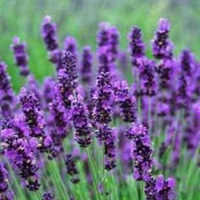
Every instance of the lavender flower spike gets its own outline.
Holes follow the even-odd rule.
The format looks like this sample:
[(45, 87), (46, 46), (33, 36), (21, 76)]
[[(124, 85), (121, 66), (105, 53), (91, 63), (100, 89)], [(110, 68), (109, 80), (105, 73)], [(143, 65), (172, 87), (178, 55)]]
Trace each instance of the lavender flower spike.
[(34, 94), (35, 93), (31, 93), (29, 94), (26, 88), (22, 88), (20, 94), (19, 99), (22, 105), (22, 110), (24, 114), (25, 118), (25, 120), (29, 128), (30, 134), (32, 137), (36, 137), (37, 138), (43, 136), (44, 132), (44, 121), (38, 100)]
[(135, 162), (134, 171), (134, 177), (137, 181), (141, 180), (145, 181), (148, 180), (151, 175), (152, 165), (153, 167), (153, 162), (152, 155), (153, 151), (150, 138), (147, 133), (147, 129), (142, 125), (132, 124), (132, 127), (127, 131), (126, 136), (130, 139), (132, 140), (132, 156)]
[(174, 198), (175, 182), (176, 181), (172, 178), (169, 178), (166, 180), (165, 181), (163, 175), (159, 175), (156, 181), (156, 187), (157, 195), (156, 199), (159, 200), (173, 200)]
[(56, 24), (51, 21), (51, 17), (50, 16), (46, 16), (43, 21), (41, 28), (41, 31), (44, 42), (46, 46), (46, 49), (50, 52), (54, 51), (58, 49), (58, 45), (57, 30)]
[(13, 50), (16, 65), (18, 66), (20, 70), (20, 74), (23, 76), (25, 76), (29, 75), (30, 71), (29, 73), (28, 60), (29, 58), (26, 52), (26, 45), (23, 41), (23, 44), (18, 37), (14, 37), (13, 40), (13, 44), (11, 46), (12, 52)]
[(10, 197), (8, 189), (9, 188), (8, 181), (8, 172), (5, 168), (1, 162), (0, 164), (0, 199), (5, 200), (3, 199), (7, 200), (11, 200), (14, 199)]
[(77, 61), (77, 54), (78, 56), (77, 47), (77, 43), (75, 38), (70, 36), (67, 36), (64, 43), (64, 50), (67, 51), (71, 52), (74, 56), (76, 59)]
[(152, 41), (152, 49), (154, 57), (158, 59), (171, 59), (173, 55), (173, 44), (171, 40), (169, 38), (170, 24), (168, 20), (166, 19), (161, 18), (159, 21), (158, 28), (156, 32), (155, 33), (154, 39)]
[(58, 82), (57, 87), (60, 98), (64, 104), (65, 106), (65, 108), (69, 109), (71, 106), (71, 101), (69, 98), (72, 94), (73, 96), (73, 92), (76, 88), (78, 83), (77, 82), (77, 77), (76, 61), (74, 55), (68, 51), (65, 51), (62, 57), (62, 69), (59, 70), (58, 75)]
[(84, 47), (82, 55), (81, 67), (80, 71), (81, 77), (81, 79), (83, 83), (87, 83), (88, 85), (91, 84), (92, 80), (92, 64), (93, 58), (92, 54), (91, 49), (89, 46), (85, 46), (87, 47)]
[(137, 59), (142, 58), (145, 54), (145, 47), (142, 37), (142, 33), (140, 29), (136, 27), (133, 27), (129, 33), (128, 35), (129, 43), (129, 50), (131, 57), (133, 66), (137, 66)]
[(114, 100), (114, 94), (112, 82), (112, 78), (109, 72), (105, 73), (102, 72), (97, 78), (96, 89), (93, 95), (94, 108), (93, 109), (93, 118), (97, 125), (100, 124), (108, 124), (111, 120), (111, 115), (112, 107)]
[(74, 100), (72, 106), (72, 116), (73, 124), (76, 130), (75, 136), (75, 140), (81, 145), (79, 146), (86, 148), (90, 144), (92, 140), (91, 139), (91, 126), (89, 123), (88, 118), (88, 114), (89, 114), (87, 110), (85, 105), (82, 102), (83, 98), (79, 95), (77, 96), (77, 100)]
[(10, 77), (7, 73), (6, 71), (7, 67), (5, 63), (4, 62), (0, 62), (0, 104), (1, 116), (7, 118), (7, 117), (11, 117), (13, 114), (14, 105), (14, 101), (15, 97), (14, 98), (14, 93), (10, 84)]
[(65, 163), (67, 171), (67, 172), (71, 177), (71, 182), (75, 184), (79, 182), (78, 173), (79, 173), (76, 166), (75, 160), (72, 154), (68, 154), (67, 156), (66, 154)]
[(136, 118), (136, 102), (135, 98), (130, 92), (130, 90), (128, 86), (126, 81), (117, 81), (114, 83), (115, 101), (118, 103), (121, 110), (121, 115), (123, 119), (123, 121), (128, 122), (135, 122)]

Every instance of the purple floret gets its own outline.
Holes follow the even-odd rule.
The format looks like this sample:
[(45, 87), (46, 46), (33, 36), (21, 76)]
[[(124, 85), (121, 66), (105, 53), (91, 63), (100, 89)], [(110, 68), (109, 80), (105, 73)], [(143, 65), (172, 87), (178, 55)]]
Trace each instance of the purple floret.
[(82, 82), (88, 84), (88, 87), (92, 82), (92, 70), (93, 56), (91, 50), (92, 49), (88, 46), (87, 46), (85, 47), (84, 47), (82, 55), (82, 59), (81, 63), (80, 74)]
[(133, 27), (129, 33), (128, 35), (129, 43), (129, 50), (131, 57), (132, 64), (135, 66), (137, 66), (137, 60), (143, 57), (144, 57), (145, 53), (145, 45), (143, 41), (142, 34), (141, 30), (139, 28), (135, 27)]
[(7, 118), (12, 116), (13, 114), (14, 104), (15, 106), (14, 101), (15, 99), (13, 90), (10, 84), (10, 77), (7, 73), (7, 67), (5, 63), (4, 62), (0, 62), (0, 104), (1, 116)]
[(78, 96), (78, 99), (73, 101), (72, 107), (72, 111), (71, 112), (73, 124), (75, 128), (75, 139), (80, 145), (82, 147), (86, 148), (92, 142), (91, 135), (91, 125), (89, 124), (88, 115), (89, 114), (87, 109), (85, 105), (82, 102), (83, 99), (82, 98)]
[(145, 181), (150, 177), (152, 168), (153, 166), (153, 161), (152, 156), (153, 150), (151, 145), (151, 141), (149, 136), (147, 133), (147, 129), (142, 125), (133, 124), (131, 128), (126, 132), (126, 136), (133, 142), (132, 145), (132, 159), (133, 157), (135, 163), (134, 170), (134, 177), (137, 181), (141, 180)]
[(14, 37), (13, 40), (13, 45), (12, 43), (11, 48), (14, 54), (14, 57), (16, 65), (19, 67), (20, 73), (23, 76), (28, 76), (30, 72), (29, 73), (28, 60), (29, 58), (27, 53), (26, 44), (24, 42), (20, 42), (20, 39), (18, 37)]
[(155, 33), (154, 39), (152, 41), (152, 49), (154, 57), (158, 59), (171, 59), (173, 55), (173, 44), (171, 40), (169, 38), (170, 24), (168, 20), (163, 18), (159, 20), (159, 22), (157, 30)]

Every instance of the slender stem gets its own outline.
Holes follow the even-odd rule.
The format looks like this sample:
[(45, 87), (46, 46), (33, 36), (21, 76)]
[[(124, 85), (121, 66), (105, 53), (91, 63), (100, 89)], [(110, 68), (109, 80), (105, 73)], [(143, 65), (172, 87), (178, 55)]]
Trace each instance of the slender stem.
[(95, 177), (93, 165), (91, 158), (90, 153), (88, 148), (86, 148), (86, 151), (89, 162), (90, 170), (91, 168), (91, 173), (92, 177), (95, 190), (95, 194), (98, 199), (101, 200), (100, 194), (98, 188), (97, 182)]
[(35, 193), (38, 200), (42, 200), (41, 199), (37, 191)]
[(53, 181), (58, 187), (58, 189), (62, 197), (62, 199), (67, 200), (69, 199), (68, 195), (68, 191), (67, 193), (66, 188), (63, 182), (58, 169), (57, 170), (57, 166), (56, 166), (54, 161), (49, 161), (47, 157), (46, 160), (47, 158), (47, 162), (50, 168), (50, 173), (51, 173), (53, 177)]
[(112, 170), (111, 174), (112, 178), (112, 186), (114, 191), (115, 197), (116, 200), (118, 200), (118, 191), (117, 191), (115, 178)]

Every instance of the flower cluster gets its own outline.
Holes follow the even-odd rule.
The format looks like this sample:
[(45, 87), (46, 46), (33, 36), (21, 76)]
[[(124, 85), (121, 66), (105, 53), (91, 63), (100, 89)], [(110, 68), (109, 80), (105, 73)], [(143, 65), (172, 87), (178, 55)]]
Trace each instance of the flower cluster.
[(7, 68), (6, 64), (2, 62), (0, 62), (0, 104), (1, 116), (7, 118), (12, 116), (12, 114), (14, 107), (14, 93), (10, 84), (10, 76), (6, 73)]
[(65, 108), (69, 109), (71, 106), (71, 101), (69, 97), (72, 95), (77, 86), (77, 76), (76, 65), (76, 61), (74, 55), (68, 51), (66, 53), (65, 51), (62, 57), (62, 70), (61, 68), (58, 72), (58, 82), (57, 86), (61, 100), (62, 100), (65, 107)]
[(75, 161), (72, 155), (73, 154), (68, 154), (67, 156), (66, 154), (65, 163), (67, 171), (68, 174), (72, 177), (71, 179), (72, 183), (77, 184), (79, 181), (78, 175), (78, 171), (76, 166)]
[(155, 33), (154, 39), (152, 41), (152, 49), (154, 57), (158, 59), (171, 59), (173, 55), (173, 44), (171, 40), (169, 38), (170, 24), (168, 20), (163, 18), (159, 20), (158, 28), (156, 32)]
[(147, 129), (141, 125), (133, 124), (131, 128), (126, 132), (126, 136), (131, 140), (133, 141), (132, 152), (132, 156), (135, 162), (134, 171), (134, 178), (137, 180), (141, 180), (146, 181), (149, 177), (150, 176), (153, 164), (152, 155), (153, 150), (151, 146), (151, 142), (150, 138), (147, 133)]
[(124, 121), (127, 122), (134, 122), (136, 119), (136, 102), (135, 98), (130, 92), (130, 90), (126, 82), (127, 81), (116, 81), (114, 85), (115, 99), (117, 103), (118, 103), (121, 110), (121, 115)]
[(91, 49), (89, 46), (85, 46), (87, 47), (84, 47), (82, 55), (81, 67), (80, 71), (81, 73), (81, 79), (83, 83), (87, 83), (87, 85), (91, 84), (92, 82), (92, 64), (93, 60), (91, 59), (93, 59)]
[(25, 76), (29, 75), (30, 71), (29, 73), (28, 60), (29, 58), (26, 52), (26, 44), (19, 41), (21, 40), (17, 37), (14, 37), (13, 40), (13, 45), (11, 45), (11, 48), (14, 54), (15, 62), (17, 66), (18, 66), (20, 70), (20, 74), (23, 76)]
[(97, 77), (96, 88), (96, 89), (93, 95), (94, 106), (93, 111), (93, 118), (96, 123), (103, 124), (108, 124), (111, 120), (111, 113), (114, 97), (114, 93), (112, 87), (113, 87), (112, 84), (111, 79), (112, 81), (111, 75), (107, 72), (108, 73), (103, 73), (103, 72)]
[[(2, 126), (2, 132), (1, 130), (2, 138), (2, 145), (4, 148), (5, 154), (10, 162), (18, 172), (20, 176), (25, 182), (26, 187), (31, 191), (35, 191), (39, 189), (40, 185), (40, 184), (37, 177), (38, 166), (36, 164), (36, 158), (34, 155), (37, 145), (38, 144), (36, 140), (32, 139), (29, 140), (27, 137), (19, 135), (18, 129), (19, 131), (20, 127), (20, 125), (22, 126), (20, 130), (24, 132), (24, 135), (27, 131), (26, 127), (22, 124), (17, 121), (11, 122), (13, 121), (6, 121), (8, 122), (4, 122), (4, 126)], [(12, 123), (14, 124), (9, 124)]]
[(80, 145), (80, 146), (85, 148), (92, 142), (91, 135), (91, 125), (89, 124), (88, 117), (88, 112), (85, 106), (81, 101), (83, 100), (82, 97), (78, 96), (78, 99), (73, 101), (72, 108), (72, 118), (73, 124), (75, 128), (76, 132), (75, 133), (75, 139)]
[(132, 62), (133, 65), (135, 66), (139, 65), (137, 63), (138, 59), (142, 58), (143, 56), (144, 58), (145, 52), (145, 46), (142, 38), (142, 34), (141, 30), (137, 27), (133, 27), (128, 35), (129, 43), (129, 51), (131, 56)]

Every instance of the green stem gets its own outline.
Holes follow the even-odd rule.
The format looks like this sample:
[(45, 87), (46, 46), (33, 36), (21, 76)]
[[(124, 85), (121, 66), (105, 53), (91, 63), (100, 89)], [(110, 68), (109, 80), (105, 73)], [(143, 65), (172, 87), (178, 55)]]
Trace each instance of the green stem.
[(64, 184), (61, 177), (58, 169), (57, 166), (56, 166), (54, 161), (49, 161), (47, 157), (47, 161), (49, 168), (50, 166), (50, 173), (51, 173), (53, 177), (53, 181), (56, 186), (58, 186), (58, 189), (61, 195), (63, 200), (67, 200), (69, 199), (68, 194), (68, 193)]
[(112, 170), (111, 174), (112, 178), (112, 185), (114, 192), (115, 196), (115, 200), (118, 200), (118, 192), (116, 186), (117, 185), (115, 179), (113, 172)]
[(20, 200), (23, 200), (27, 198), (25, 197), (23, 191), (22, 193), (22, 189), (19, 184), (14, 172), (13, 171), (9, 163), (10, 162), (6, 160), (9, 170), (11, 174), (12, 178), (13, 181), (15, 186), (16, 186), (18, 193), (19, 197), (20, 195)]
[(88, 156), (89, 164), (90, 168), (92, 177), (95, 190), (95, 194), (97, 198), (97, 199), (101, 200), (100, 193), (99, 192), (97, 183), (95, 175), (95, 171), (93, 167), (93, 164), (91, 158), (90, 153), (88, 148), (86, 148), (87, 158)]

